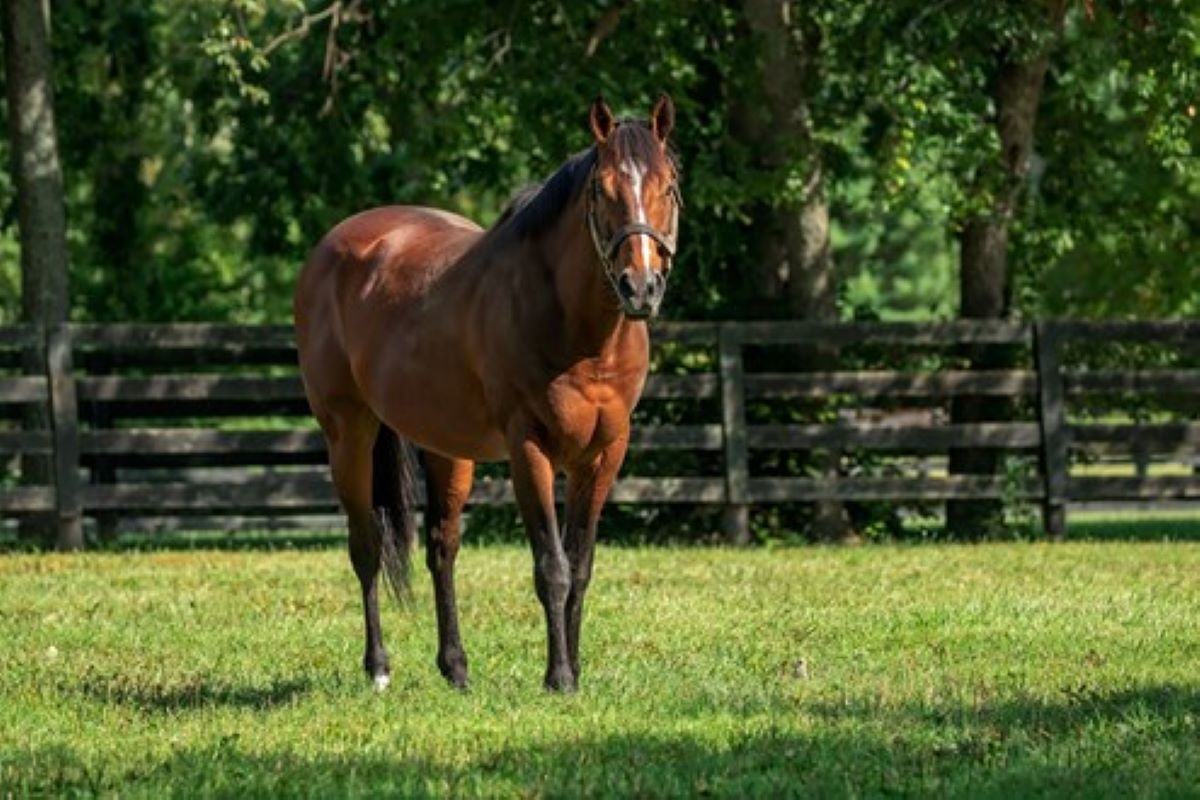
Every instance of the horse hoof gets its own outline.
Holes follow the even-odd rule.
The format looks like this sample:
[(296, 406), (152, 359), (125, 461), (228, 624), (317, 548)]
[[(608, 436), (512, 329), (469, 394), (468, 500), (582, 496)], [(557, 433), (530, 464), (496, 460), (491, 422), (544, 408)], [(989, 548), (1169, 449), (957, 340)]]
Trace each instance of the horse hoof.
[(384, 674), (373, 675), (372, 682), (373, 688), (376, 693), (382, 693), (387, 690), (390, 684), (390, 675)]
[(439, 656), (436, 661), (440, 673), (455, 689), (464, 690), (469, 689), (469, 675), (465, 655), (460, 655), (454, 658), (443, 656)]
[(470, 682), (466, 668), (453, 667), (442, 670), (443, 677), (455, 689), (462, 691), (469, 689)]
[(547, 674), (544, 681), (544, 686), (547, 691), (552, 692), (566, 694), (574, 694), (577, 690), (577, 683), (574, 674), (568, 669), (562, 669)]

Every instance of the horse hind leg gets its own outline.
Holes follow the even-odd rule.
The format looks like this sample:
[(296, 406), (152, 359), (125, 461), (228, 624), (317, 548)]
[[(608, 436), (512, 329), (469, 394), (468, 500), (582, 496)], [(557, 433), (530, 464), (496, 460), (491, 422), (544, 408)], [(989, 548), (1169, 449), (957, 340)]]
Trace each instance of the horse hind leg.
[(461, 515), (473, 482), (474, 463), (468, 460), (452, 459), (424, 451), (422, 457), (425, 469), (427, 496), (426, 514), (427, 564), (433, 581), (438, 629), (438, 650), (436, 662), (440, 672), (455, 688), (466, 688), (469, 682), (467, 657), (459, 633), (454, 576), (455, 563), (461, 540)]
[(347, 516), (349, 533), (349, 553), (353, 568), (360, 583), (364, 613), (365, 641), (363, 667), (377, 690), (384, 690), (390, 682), (389, 658), (382, 639), (379, 609), (378, 575), (382, 564), (384, 531), (373, 507), (373, 453), (380, 423), (366, 407), (340, 408), (341, 413), (318, 414), (328, 442), (332, 478), (337, 495)]

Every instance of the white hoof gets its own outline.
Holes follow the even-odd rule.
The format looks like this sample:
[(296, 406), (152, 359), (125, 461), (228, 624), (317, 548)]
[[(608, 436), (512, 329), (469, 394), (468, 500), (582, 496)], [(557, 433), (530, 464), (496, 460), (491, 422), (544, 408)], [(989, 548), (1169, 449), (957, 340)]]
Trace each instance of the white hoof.
[(376, 692), (383, 692), (390, 686), (390, 676), (386, 674), (373, 676), (373, 687)]

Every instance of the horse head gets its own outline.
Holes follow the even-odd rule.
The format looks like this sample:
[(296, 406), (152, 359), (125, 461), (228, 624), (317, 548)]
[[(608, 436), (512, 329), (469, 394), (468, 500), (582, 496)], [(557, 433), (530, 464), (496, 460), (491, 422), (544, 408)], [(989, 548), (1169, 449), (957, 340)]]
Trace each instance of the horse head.
[(591, 105), (589, 122), (595, 141), (596, 157), (588, 188), (587, 222), (599, 261), (627, 317), (644, 320), (656, 314), (663, 297), (676, 248), (679, 211), (682, 203), (678, 185), (678, 170), (667, 143), (674, 124), (675, 111), (671, 99), (663, 93), (653, 107), (647, 122), (617, 119), (600, 96)]

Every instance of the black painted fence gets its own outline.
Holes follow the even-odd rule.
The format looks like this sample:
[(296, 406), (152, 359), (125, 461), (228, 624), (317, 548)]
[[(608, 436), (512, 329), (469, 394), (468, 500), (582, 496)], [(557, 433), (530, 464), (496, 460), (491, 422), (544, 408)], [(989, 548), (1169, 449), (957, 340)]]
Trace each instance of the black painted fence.
[[(927, 504), (953, 499), (995, 499), (1042, 504), (1047, 533), (1063, 534), (1067, 504), (1084, 501), (1200, 500), (1196, 461), (1200, 448), (1200, 322), (962, 322), (940, 324), (747, 322), (665, 323), (654, 326), (655, 364), (634, 429), (629, 467), (613, 491), (615, 502), (722, 505), (726, 535), (745, 541), (751, 507), (828, 499)], [(160, 527), (197, 525), (204, 519), (227, 526), (334, 514), (336, 507), (327, 474), (323, 439), (307, 413), (290, 328), (195, 324), (70, 325), (56, 327), (43, 339), (30, 327), (0, 326), (0, 508), (5, 517), (50, 511), (58, 516), (61, 547), (82, 545), (81, 520), (92, 517), (103, 531), (153, 518)], [(946, 475), (944, 457), (952, 448), (990, 448), (1013, 457), (1018, 467), (998, 475)], [(1007, 398), (1005, 420), (951, 425), (946, 410), (951, 400), (963, 395)], [(509, 503), (512, 490), (502, 476), (477, 480), (473, 503)], [(1005, 347), (1013, 369), (969, 370), (969, 352)], [(36, 486), (19, 480), (21, 458), (48, 458), (52, 480)], [(805, 478), (792, 455), (834, 453), (836, 468)], [(21, 417), (30, 405), (45, 408), (46, 429), (22, 430)], [(41, 344), (45, 370), (22, 370), (22, 356)], [(640, 472), (643, 455), (691, 454)], [(1099, 359), (1072, 354), (1106, 346), (1115, 352)], [(840, 369), (812, 371), (805, 364), (830, 364), (830, 354)]]

